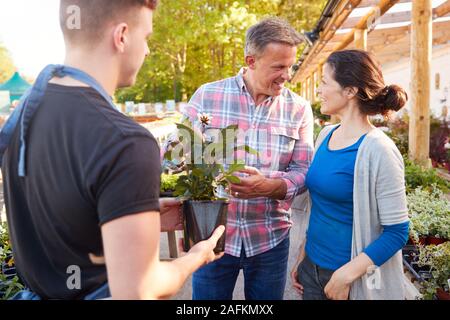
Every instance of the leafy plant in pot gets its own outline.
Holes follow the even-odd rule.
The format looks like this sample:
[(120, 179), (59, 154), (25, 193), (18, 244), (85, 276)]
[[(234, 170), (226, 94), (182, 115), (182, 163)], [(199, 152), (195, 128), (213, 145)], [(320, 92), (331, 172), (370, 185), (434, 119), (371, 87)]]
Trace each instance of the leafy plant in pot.
[(436, 185), (431, 185), (431, 192), (418, 187), (412, 192), (407, 195), (409, 213), (411, 222), (410, 231), (410, 235), (416, 244), (426, 245), (427, 244), (439, 244), (447, 241), (450, 236), (450, 206), (443, 192), (438, 189)]
[(419, 265), (424, 266), (430, 266), (431, 277), (424, 282), (421, 290), (424, 295), (424, 299), (432, 299), (436, 297), (441, 300), (450, 300), (449, 282), (450, 280), (450, 241), (439, 245), (419, 246)]
[[(216, 140), (207, 137), (205, 131), (210, 124), (212, 117), (206, 114), (198, 114), (198, 120), (200, 124), (200, 130), (194, 127), (192, 123), (187, 119), (181, 123), (176, 124), (178, 129), (176, 143), (171, 142), (171, 147), (164, 155), (165, 161), (174, 164), (175, 167), (182, 168), (184, 174), (179, 176), (176, 182), (174, 195), (181, 198), (183, 202), (182, 208), (184, 217), (184, 245), (186, 252), (194, 244), (210, 237), (214, 230), (220, 225), (226, 226), (229, 201), (226, 191), (230, 183), (239, 183), (240, 179), (234, 174), (245, 168), (244, 163), (237, 160), (236, 151), (257, 154), (257, 152), (246, 145), (236, 146), (236, 135), (237, 125), (232, 125), (220, 130)], [(225, 251), (225, 232), (219, 240), (214, 251), (217, 253)]]
[(6, 223), (0, 223), (0, 300), (7, 300), (11, 298), (18, 292), (24, 288), (24, 286), (21, 282), (17, 274), (15, 267), (14, 260), (12, 254), (12, 250), (9, 238), (9, 235)]

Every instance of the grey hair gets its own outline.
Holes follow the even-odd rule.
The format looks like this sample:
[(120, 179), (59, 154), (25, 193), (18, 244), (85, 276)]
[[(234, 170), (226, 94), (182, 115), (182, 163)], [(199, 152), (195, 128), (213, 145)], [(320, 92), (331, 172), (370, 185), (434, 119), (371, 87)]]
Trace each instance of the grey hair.
[(271, 43), (278, 43), (296, 46), (303, 42), (304, 39), (302, 35), (295, 30), (287, 21), (276, 17), (271, 17), (263, 20), (249, 28), (246, 34), (245, 51), (245, 56), (262, 54), (267, 45)]

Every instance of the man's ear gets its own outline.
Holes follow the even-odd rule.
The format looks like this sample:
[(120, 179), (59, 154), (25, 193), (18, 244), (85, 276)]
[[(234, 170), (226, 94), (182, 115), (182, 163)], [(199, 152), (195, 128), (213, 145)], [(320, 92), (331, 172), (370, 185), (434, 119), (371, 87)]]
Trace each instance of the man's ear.
[(247, 65), (250, 69), (255, 69), (256, 59), (256, 57), (252, 55), (250, 55), (245, 57), (245, 61)]
[(128, 40), (128, 33), (129, 29), (127, 24), (125, 23), (121, 23), (115, 27), (113, 35), (114, 45), (117, 50), (121, 53), (123, 53), (127, 44)]

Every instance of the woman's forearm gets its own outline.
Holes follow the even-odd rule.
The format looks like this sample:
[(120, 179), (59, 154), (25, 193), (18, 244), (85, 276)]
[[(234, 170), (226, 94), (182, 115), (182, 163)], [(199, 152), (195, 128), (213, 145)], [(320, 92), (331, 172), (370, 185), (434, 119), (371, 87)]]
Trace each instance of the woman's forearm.
[(346, 280), (347, 285), (352, 283), (367, 273), (370, 267), (374, 265), (374, 263), (366, 253), (361, 253), (356, 257), (346, 264), (340, 268), (341, 273)]

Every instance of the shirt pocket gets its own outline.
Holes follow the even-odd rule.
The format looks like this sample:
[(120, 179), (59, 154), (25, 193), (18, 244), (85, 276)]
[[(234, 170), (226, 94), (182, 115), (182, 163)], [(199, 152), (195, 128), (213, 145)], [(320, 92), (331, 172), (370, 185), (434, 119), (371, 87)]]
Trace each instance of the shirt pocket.
[(279, 160), (279, 166), (278, 171), (284, 171), (288, 166), (290, 161), (291, 161), (296, 141), (300, 140), (299, 139), (298, 128), (272, 126), (270, 129), (271, 137), (271, 141), (270, 145), (273, 160)]

